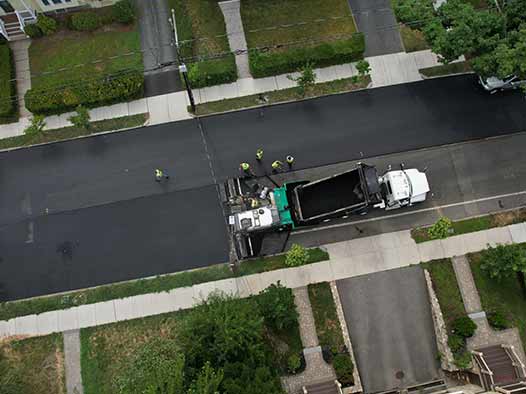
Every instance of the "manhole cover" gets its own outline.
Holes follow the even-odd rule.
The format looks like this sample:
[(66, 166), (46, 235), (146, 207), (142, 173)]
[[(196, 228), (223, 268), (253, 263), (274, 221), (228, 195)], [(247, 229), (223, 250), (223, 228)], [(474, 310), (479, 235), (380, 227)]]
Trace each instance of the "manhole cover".
[(404, 378), (404, 372), (402, 371), (397, 371), (395, 374), (396, 379), (400, 380)]

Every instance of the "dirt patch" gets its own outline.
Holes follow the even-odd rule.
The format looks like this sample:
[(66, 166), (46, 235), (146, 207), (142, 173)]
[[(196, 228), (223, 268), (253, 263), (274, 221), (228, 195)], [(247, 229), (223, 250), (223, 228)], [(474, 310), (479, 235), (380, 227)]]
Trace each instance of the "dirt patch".
[(492, 215), (492, 220), (496, 227), (500, 227), (512, 224), (520, 223), (526, 221), (526, 208), (521, 208), (521, 209), (503, 212)]

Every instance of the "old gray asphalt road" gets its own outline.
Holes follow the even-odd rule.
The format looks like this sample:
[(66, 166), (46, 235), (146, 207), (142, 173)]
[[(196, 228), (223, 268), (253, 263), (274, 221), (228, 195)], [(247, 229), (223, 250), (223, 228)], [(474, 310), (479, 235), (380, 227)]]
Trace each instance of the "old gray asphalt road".
[[(0, 154), (0, 282), (5, 287), (5, 298), (19, 298), (197, 267), (224, 261), (228, 258), (224, 223), (210, 170), (210, 156), (219, 181), (238, 173), (239, 162), (253, 158), (257, 147), (264, 147), (266, 157), (263, 168), (272, 160), (291, 154), (295, 156), (298, 169), (357, 159), (526, 130), (526, 116), (523, 97), (519, 94), (488, 95), (478, 89), (472, 76), (462, 76), (370, 90), (266, 108), (262, 117), (259, 110), (243, 111), (202, 119), (208, 144), (206, 151), (196, 121), (184, 121), (4, 153)], [(473, 167), (472, 183), (484, 185), (486, 178), (493, 182), (488, 191), (515, 189), (518, 182), (492, 175), (516, 167), (513, 162), (494, 159), (494, 166)], [(164, 168), (172, 177), (168, 183), (160, 185), (152, 180), (155, 167)], [(430, 170), (440, 178), (441, 166), (433, 165)], [(489, 159), (473, 156), (475, 162)]]
[[(526, 206), (526, 162), (523, 148), (526, 144), (526, 132), (498, 138), (469, 143), (372, 158), (368, 158), (365, 162), (377, 165), (382, 172), (390, 164), (395, 168), (403, 161), (407, 168), (415, 167), (422, 169), (428, 166), (427, 175), (431, 186), (432, 194), (427, 201), (404, 210), (387, 212), (379, 210), (373, 211), (364, 217), (353, 217), (346, 220), (337, 220), (327, 223), (320, 228), (292, 233), (288, 244), (297, 243), (311, 246), (381, 233), (401, 230), (433, 223), (440, 216), (444, 215), (456, 219), (509, 209), (516, 207)], [(319, 169), (319, 177), (352, 168), (355, 162), (347, 162)], [(309, 169), (294, 175), (298, 179), (310, 178)], [(521, 194), (480, 201), (489, 197), (522, 192)], [(450, 205), (468, 201), (475, 201), (469, 204)]]
[(358, 31), (363, 32), (365, 36), (366, 47), (365, 56), (375, 56), (400, 52), (404, 51), (397, 23), (389, 0), (348, 0), (357, 25)]
[[(374, 393), (431, 381), (439, 378), (439, 365), (432, 320), (425, 281), (422, 268), (417, 266), (383, 272), (337, 281), (337, 287), (342, 303), (346, 322), (349, 329), (354, 351), (365, 393)], [(404, 378), (401, 380), (396, 377), (398, 371), (403, 371)]]
[(172, 28), (168, 21), (170, 14), (166, 1), (162, 0), (140, 0), (135, 2), (138, 9), (139, 21), (139, 29), (141, 40), (141, 47), (143, 51), (143, 60), (145, 72), (145, 95), (148, 97), (164, 94), (184, 89), (181, 80), (176, 64), (174, 65), (153, 71), (147, 71), (158, 67), (160, 65), (176, 61), (176, 53), (175, 48), (172, 44), (174, 39)]

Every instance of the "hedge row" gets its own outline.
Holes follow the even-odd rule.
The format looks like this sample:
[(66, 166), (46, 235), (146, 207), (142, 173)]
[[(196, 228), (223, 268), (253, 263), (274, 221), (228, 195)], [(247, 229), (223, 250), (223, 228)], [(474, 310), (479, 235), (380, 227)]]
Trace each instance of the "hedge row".
[(50, 89), (30, 89), (25, 96), (25, 101), (27, 109), (31, 112), (36, 114), (49, 115), (67, 112), (74, 109), (80, 104), (87, 107), (94, 107), (107, 105), (139, 98), (143, 96), (144, 86), (143, 72), (137, 71), (136, 72), (94, 80), (76, 83), (62, 88)]
[(0, 122), (11, 120), (15, 115), (17, 107), (13, 100), (16, 95), (16, 87), (13, 79), (14, 73), (13, 60), (10, 48), (4, 44), (0, 44)]
[(235, 56), (231, 54), (223, 58), (221, 58), (193, 63), (188, 66), (188, 75), (190, 82), (192, 88), (202, 88), (208, 86), (223, 84), (234, 82), (237, 80), (237, 72), (235, 60)]
[(253, 77), (259, 78), (293, 72), (297, 71), (308, 62), (312, 63), (314, 67), (324, 67), (356, 61), (362, 58), (365, 48), (365, 42), (363, 34), (357, 33), (350, 39), (326, 43), (311, 47), (294, 48), (284, 52), (272, 53), (262, 53), (258, 51), (253, 51), (249, 53), (250, 70)]

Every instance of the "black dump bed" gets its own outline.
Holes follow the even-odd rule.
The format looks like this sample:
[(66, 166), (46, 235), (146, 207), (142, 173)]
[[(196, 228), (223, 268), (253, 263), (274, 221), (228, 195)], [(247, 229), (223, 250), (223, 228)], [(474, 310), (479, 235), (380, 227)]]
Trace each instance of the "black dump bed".
[(340, 213), (350, 212), (368, 205), (370, 199), (370, 195), (376, 193), (379, 189), (376, 168), (360, 164), (357, 168), (316, 181), (299, 186), (294, 189), (294, 201), (296, 217), (302, 222), (319, 219)]

